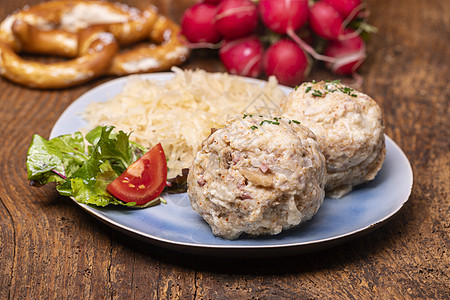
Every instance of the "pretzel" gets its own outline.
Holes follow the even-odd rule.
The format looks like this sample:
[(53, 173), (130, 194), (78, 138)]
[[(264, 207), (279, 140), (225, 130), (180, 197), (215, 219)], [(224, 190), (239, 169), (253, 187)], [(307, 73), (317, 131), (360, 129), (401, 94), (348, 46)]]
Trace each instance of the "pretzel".
[[(63, 1), (59, 0), (43, 3), (21, 10), (7, 17), (0, 25), (0, 40), (11, 47), (2, 46), (3, 52), (11, 54), (11, 49), (17, 52), (26, 52), (36, 54), (55, 55), (74, 59), (80, 55), (79, 48), (81, 41), (79, 37), (80, 32), (91, 26), (95, 26), (96, 29), (111, 33), (115, 38), (120, 46), (124, 47), (139, 41), (150, 40), (148, 43), (127, 49), (114, 57), (110, 62), (110, 66), (104, 73), (110, 75), (126, 75), (134, 73), (152, 72), (166, 70), (185, 61), (189, 52), (180, 34), (179, 26), (165, 17), (158, 15), (156, 8), (152, 6), (141, 12), (136, 9), (120, 4), (100, 1), (73, 0)], [(109, 15), (110, 19), (95, 18), (77, 19), (77, 15), (84, 15), (93, 10), (100, 10)], [(9, 68), (1, 72), (6, 75)], [(23, 63), (22, 59), (16, 62)], [(90, 19), (95, 19), (93, 23)]]
[[(152, 7), (144, 11), (139, 23), (145, 27), (149, 27), (145, 38), (158, 44), (148, 43), (143, 45), (139, 45), (117, 55), (113, 60), (107, 74), (112, 75), (127, 75), (135, 73), (152, 72), (167, 70), (173, 65), (177, 65), (185, 61), (189, 52), (180, 34), (180, 29), (178, 25), (169, 19), (163, 16), (158, 16), (155, 9)], [(46, 54), (50, 54), (67, 57), (72, 57), (76, 56), (77, 49), (76, 34), (61, 29), (47, 30), (43, 30), (22, 21), (16, 20), (12, 27), (12, 31), (18, 42), (18, 47), (29, 53)], [(125, 31), (122, 24), (96, 25), (101, 26), (107, 31), (112, 32), (118, 40), (119, 44), (126, 45), (137, 39), (135, 35), (124, 35)], [(137, 26), (138, 21), (133, 21), (132, 29)]]
[(189, 50), (180, 33), (181, 29), (178, 25), (169, 19), (160, 15), (149, 35), (150, 40), (159, 44), (157, 46), (151, 43), (137, 46), (129, 50), (115, 56), (109, 69), (106, 74), (113, 75), (124, 75), (137, 73), (154, 72), (166, 70), (173, 66), (184, 62), (189, 54)]
[[(36, 5), (25, 11), (20, 11), (4, 20), (5, 26), (0, 26), (0, 40), (3, 32), (3, 40), (9, 41), (16, 51), (26, 52), (35, 54), (56, 55), (66, 57), (75, 57), (77, 54), (77, 43), (79, 31), (93, 25), (100, 27), (104, 30), (112, 33), (120, 45), (128, 45), (146, 39), (158, 17), (156, 9), (152, 6), (141, 13), (124, 6), (120, 6), (107, 2), (77, 0), (79, 1), (54, 1)], [(114, 19), (121, 20), (121, 23), (108, 23), (104, 24), (94, 20), (87, 22), (79, 21), (76, 24), (75, 18), (70, 16), (79, 14), (90, 8), (94, 8), (95, 6), (97, 10), (101, 9), (104, 13), (109, 11), (113, 13)], [(41, 16), (44, 10), (48, 13), (47, 17), (50, 18), (42, 21)], [(62, 7), (68, 9), (63, 12)], [(105, 23), (106, 20), (99, 19)]]
[(18, 56), (12, 47), (6, 43), (0, 41), (0, 71), (3, 76), (14, 82), (30, 87), (44, 89), (53, 89), (69, 87), (83, 83), (101, 75), (109, 68), (110, 62), (118, 51), (118, 46), (112, 34), (105, 32), (100, 28), (91, 27), (79, 33), (79, 54), (77, 58), (67, 61), (47, 64), (29, 61), (25, 60)]

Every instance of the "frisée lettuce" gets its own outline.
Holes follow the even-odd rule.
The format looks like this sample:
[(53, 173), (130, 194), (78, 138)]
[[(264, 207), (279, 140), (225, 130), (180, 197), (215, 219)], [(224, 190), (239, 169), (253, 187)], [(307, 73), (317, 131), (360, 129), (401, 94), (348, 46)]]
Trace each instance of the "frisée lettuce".
[(144, 207), (156, 205), (162, 201), (159, 197), (143, 205), (138, 205), (134, 202), (127, 203), (116, 198), (107, 191), (106, 186), (125, 171), (127, 167), (143, 155), (148, 149), (129, 140), (129, 135), (121, 131), (117, 133), (113, 132), (114, 126), (98, 126), (84, 136), (81, 132), (64, 135), (48, 140), (38, 135), (33, 136), (27, 155), (26, 163), (28, 178), (32, 186), (41, 186), (53, 182), (57, 183), (56, 188), (61, 195), (72, 197), (78, 202), (97, 206), (118, 205)]

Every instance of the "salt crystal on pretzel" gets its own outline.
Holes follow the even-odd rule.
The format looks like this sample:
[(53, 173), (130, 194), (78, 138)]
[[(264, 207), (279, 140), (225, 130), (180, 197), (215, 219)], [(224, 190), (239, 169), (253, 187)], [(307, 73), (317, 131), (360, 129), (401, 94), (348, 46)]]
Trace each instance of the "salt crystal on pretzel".
[(132, 9), (126, 6), (121, 7), (120, 13), (114, 10), (113, 11), (109, 5), (94, 3), (81, 3), (76, 5), (69, 10), (64, 12), (61, 16), (60, 23), (60, 28), (70, 32), (75, 32), (95, 24), (100, 24), (123, 23), (127, 22), (131, 19), (135, 19), (139, 18), (139, 11), (136, 9)]

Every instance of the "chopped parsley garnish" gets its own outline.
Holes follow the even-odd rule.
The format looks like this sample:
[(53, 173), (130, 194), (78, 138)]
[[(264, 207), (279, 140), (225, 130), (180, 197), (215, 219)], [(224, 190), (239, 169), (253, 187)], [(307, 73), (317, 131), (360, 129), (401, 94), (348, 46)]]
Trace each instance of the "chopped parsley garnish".
[(313, 96), (322, 97), (325, 95), (319, 90), (315, 89), (314, 90), (312, 94)]
[(355, 91), (351, 88), (347, 87), (343, 87), (338, 89), (340, 90), (340, 91), (344, 93), (352, 96), (355, 95), (354, 97), (358, 96), (356, 94), (352, 94), (353, 91)]
[(326, 84), (325, 87), (327, 91), (327, 92), (331, 92), (332, 93), (338, 90), (336, 89), (334, 84)]
[[(326, 80), (324, 81), (328, 84), (325, 84), (325, 91), (323, 91), (319, 89), (313, 89), (312, 86), (307, 86), (305, 90), (305, 94), (313, 90), (312, 95), (318, 97), (324, 97), (329, 93), (333, 93), (339, 90), (343, 93), (353, 97), (357, 97), (358, 95), (354, 93), (354, 89), (353, 89), (349, 87), (336, 87), (335, 84), (339, 84), (342, 82), (339, 80), (335, 80), (329, 81), (331, 80)], [(314, 79), (312, 82), (313, 84), (317, 83)]]
[(263, 120), (260, 124), (261, 127), (264, 123), (265, 123), (277, 125), (280, 125), (280, 123), (276, 121), (267, 120)]
[(329, 83), (333, 83), (338, 84), (342, 82), (338, 79), (339, 80), (331, 80), (333, 81), (329, 80), (325, 80), (325, 82)]
[(253, 124), (250, 128), (253, 130), (258, 129), (258, 127), (254, 125)]

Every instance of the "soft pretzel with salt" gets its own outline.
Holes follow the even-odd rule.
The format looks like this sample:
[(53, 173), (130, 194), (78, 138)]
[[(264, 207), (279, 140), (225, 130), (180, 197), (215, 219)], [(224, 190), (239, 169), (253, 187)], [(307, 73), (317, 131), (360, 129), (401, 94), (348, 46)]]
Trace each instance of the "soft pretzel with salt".
[[(78, 59), (81, 53), (79, 50), (81, 41), (80, 33), (92, 27), (112, 34), (119, 45), (125, 47), (137, 42), (146, 41), (146, 43), (122, 51), (112, 58), (108, 68), (103, 72), (110, 75), (126, 75), (134, 73), (152, 72), (166, 70), (185, 61), (190, 53), (181, 37), (179, 26), (170, 20), (158, 14), (157, 9), (151, 6), (141, 12), (122, 4), (99, 1), (73, 0), (60, 0), (43, 3), (23, 9), (7, 17), (0, 25), (0, 38), (2, 53), (8, 53), (9, 61), (14, 61), (16, 65), (28, 63), (12, 52), (24, 52), (36, 54), (53, 55)], [(10, 64), (0, 62), (1, 73), (6, 77), (12, 79), (8, 76)], [(16, 82), (33, 82), (27, 78), (21, 80), (19, 75), (15, 73)], [(37, 71), (42, 64), (43, 69), (48, 68), (46, 64), (32, 63)], [(34, 84), (33, 87), (39, 87), (43, 88), (44, 84)], [(29, 71), (22, 76), (28, 77), (32, 76)], [(58, 84), (60, 88), (65, 84)]]
[(95, 27), (91, 27), (80, 32), (78, 44), (78, 54), (77, 58), (67, 61), (47, 64), (25, 60), (18, 56), (12, 47), (4, 42), (0, 42), (0, 74), (10, 80), (19, 84), (34, 88), (45, 89), (55, 89), (73, 86), (86, 82), (105, 73), (118, 50), (118, 46), (113, 35)]

